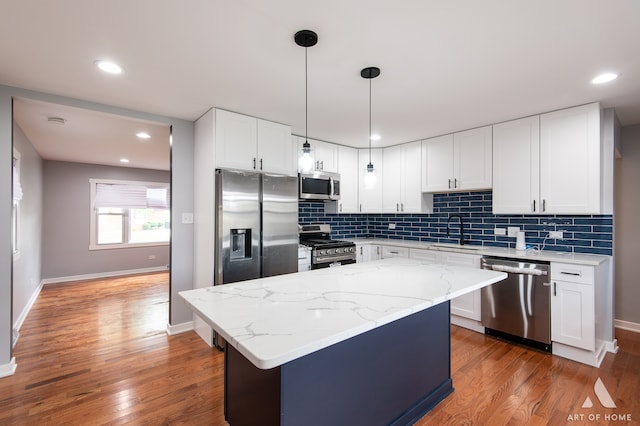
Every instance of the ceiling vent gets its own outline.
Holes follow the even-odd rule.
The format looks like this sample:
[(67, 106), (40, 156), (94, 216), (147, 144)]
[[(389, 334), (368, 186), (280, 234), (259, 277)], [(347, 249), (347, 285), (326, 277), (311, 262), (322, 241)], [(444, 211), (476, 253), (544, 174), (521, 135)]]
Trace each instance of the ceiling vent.
[(54, 124), (63, 125), (66, 123), (66, 119), (65, 119), (61, 117), (48, 117), (47, 120), (50, 123)]

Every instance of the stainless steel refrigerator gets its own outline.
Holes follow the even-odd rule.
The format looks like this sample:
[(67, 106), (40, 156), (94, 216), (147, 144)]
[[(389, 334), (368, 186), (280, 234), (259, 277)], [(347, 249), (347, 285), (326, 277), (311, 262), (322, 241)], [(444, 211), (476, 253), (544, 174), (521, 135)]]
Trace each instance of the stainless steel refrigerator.
[(225, 284), (245, 280), (288, 273), (297, 272), (298, 236), (298, 186), (297, 177), (221, 169), (217, 169), (215, 175), (216, 204), (215, 213), (215, 232), (216, 236), (215, 259), (215, 285)]

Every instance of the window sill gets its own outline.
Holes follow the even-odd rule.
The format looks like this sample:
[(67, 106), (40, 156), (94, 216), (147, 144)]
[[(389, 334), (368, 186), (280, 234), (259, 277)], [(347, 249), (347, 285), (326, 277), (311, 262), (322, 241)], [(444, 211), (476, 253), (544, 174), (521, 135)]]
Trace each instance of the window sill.
[(126, 249), (133, 248), (148, 247), (167, 246), (171, 243), (167, 242), (156, 242), (152, 243), (139, 243), (117, 244), (112, 244), (90, 245), (89, 248), (90, 251), (97, 250)]

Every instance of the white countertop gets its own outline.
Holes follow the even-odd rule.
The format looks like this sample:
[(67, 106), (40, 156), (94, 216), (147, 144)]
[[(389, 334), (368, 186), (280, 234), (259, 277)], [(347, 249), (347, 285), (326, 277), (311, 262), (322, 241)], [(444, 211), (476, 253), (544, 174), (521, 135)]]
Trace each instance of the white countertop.
[(470, 245), (461, 246), (454, 244), (441, 244), (393, 239), (371, 238), (363, 238), (359, 239), (348, 239), (357, 244), (377, 244), (389, 246), (455, 252), (471, 254), (475, 254), (483, 256), (492, 256), (542, 261), (568, 263), (595, 266), (599, 265), (610, 259), (610, 256), (603, 255), (572, 253), (544, 250), (540, 251), (531, 249), (523, 251), (507, 248), (486, 246)]
[(429, 263), (417, 260), (393, 258), (369, 262), (315, 270), (185, 291), (179, 293), (198, 315), (257, 367), (267, 369), (275, 367), (450, 299), (473, 291), (506, 278), (506, 273)]

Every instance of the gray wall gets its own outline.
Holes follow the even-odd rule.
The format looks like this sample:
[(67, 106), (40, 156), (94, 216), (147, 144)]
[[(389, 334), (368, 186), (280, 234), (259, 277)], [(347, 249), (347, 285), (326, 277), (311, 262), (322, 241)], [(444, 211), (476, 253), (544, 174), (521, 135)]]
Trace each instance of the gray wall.
[(615, 319), (640, 324), (640, 264), (638, 260), (640, 252), (640, 192), (637, 187), (640, 180), (640, 125), (622, 127), (622, 158), (617, 160), (615, 189), (616, 187), (615, 214), (615, 275), (616, 279), (615, 298)]
[(18, 125), (14, 121), (13, 136), (14, 147), (20, 152), (20, 178), (23, 191), (23, 196), (19, 206), (19, 251), (13, 259), (13, 324), (19, 327), (24, 318), (29, 302), (40, 286), (42, 257), (41, 248), (42, 224), (43, 220), (42, 215), (43, 210), (42, 205), (42, 160)]
[(193, 122), (69, 98), (0, 85), (0, 216), (0, 217), (0, 373), (9, 369), (11, 365), (12, 315), (12, 260), (11, 237), (11, 202), (12, 114), (11, 109), (12, 97), (16, 96), (108, 113), (170, 125), (172, 129), (171, 173), (172, 191), (172, 227), (170, 289), (170, 326), (191, 322), (192, 312), (179, 297), (178, 292), (193, 288), (193, 224), (181, 224), (182, 213), (193, 213), (193, 172), (194, 126)]
[[(98, 274), (166, 266), (169, 262), (169, 246), (160, 246), (99, 250), (89, 250), (90, 236), (90, 220), (91, 212), (89, 179), (109, 179), (154, 182), (169, 182), (170, 175), (168, 171), (153, 170), (53, 161), (44, 161), (44, 190), (43, 203), (44, 209), (42, 278), (45, 280), (91, 274)], [(150, 255), (156, 256), (153, 260), (148, 259)]]

